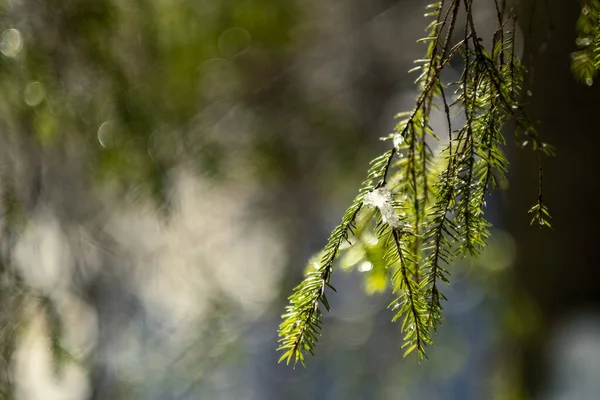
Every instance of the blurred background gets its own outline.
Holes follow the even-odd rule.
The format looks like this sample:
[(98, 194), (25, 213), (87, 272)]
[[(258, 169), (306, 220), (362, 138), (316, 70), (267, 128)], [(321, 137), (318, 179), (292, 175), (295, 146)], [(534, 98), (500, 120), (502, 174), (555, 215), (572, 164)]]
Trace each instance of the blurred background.
[[(378, 139), (393, 130), (395, 113), (413, 108), (416, 91), (408, 71), (426, 48), (415, 41), (425, 35), (424, 0), (0, 0), (0, 188), (3, 208), (0, 223), (0, 397), (8, 399), (251, 399), (600, 399), (600, 330), (597, 255), (598, 214), (595, 210), (598, 88), (581, 87), (569, 74), (569, 53), (573, 51), (579, 2), (523, 0), (518, 44), (531, 71), (529, 108), (544, 138), (557, 148), (558, 156), (546, 163), (547, 202), (554, 215), (552, 232), (530, 227), (527, 212), (537, 193), (535, 158), (510, 147), (511, 187), (489, 200), (489, 217), (495, 225), (489, 247), (478, 261), (463, 261), (451, 269), (453, 284), (446, 289), (445, 321), (425, 362), (402, 358), (400, 327), (392, 323), (385, 283), (349, 255), (342, 259), (332, 281), (338, 292), (330, 298), (333, 311), (325, 315), (323, 336), (306, 369), (277, 364), (277, 328), (292, 288), (301, 280), (307, 261), (322, 248), (365, 176), (368, 162), (387, 147)], [(492, 1), (476, 1), (477, 22), (483, 31), (496, 16)], [(448, 81), (459, 78), (460, 62), (446, 71)]]

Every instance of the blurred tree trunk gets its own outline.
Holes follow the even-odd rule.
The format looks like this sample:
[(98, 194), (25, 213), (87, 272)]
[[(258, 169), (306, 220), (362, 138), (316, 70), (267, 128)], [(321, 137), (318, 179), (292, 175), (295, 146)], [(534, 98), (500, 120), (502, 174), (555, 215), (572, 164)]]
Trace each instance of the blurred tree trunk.
[(543, 139), (556, 147), (557, 156), (544, 161), (544, 196), (553, 216), (553, 231), (530, 226), (526, 210), (534, 204), (537, 194), (537, 171), (536, 160), (528, 150), (517, 151), (512, 158), (510, 200), (507, 206), (508, 226), (516, 241), (518, 248), (515, 282), (518, 289), (523, 289), (541, 313), (541, 325), (535, 335), (521, 349), (523, 381), (528, 397), (538, 394), (546, 381), (549, 364), (544, 361), (544, 347), (554, 327), (561, 323), (561, 319), (574, 311), (586, 308), (598, 309), (600, 297), (598, 286), (600, 271), (596, 264), (600, 247), (597, 243), (600, 223), (600, 215), (595, 209), (599, 183), (598, 177), (600, 137), (597, 133), (600, 98), (600, 83), (590, 87), (576, 81), (570, 70), (570, 54), (575, 50), (576, 22), (582, 2), (558, 0), (529, 0), (524, 2), (520, 22), (525, 40), (524, 63), (529, 67), (531, 74), (530, 89), (533, 95), (529, 109), (532, 120), (541, 120), (539, 131)]

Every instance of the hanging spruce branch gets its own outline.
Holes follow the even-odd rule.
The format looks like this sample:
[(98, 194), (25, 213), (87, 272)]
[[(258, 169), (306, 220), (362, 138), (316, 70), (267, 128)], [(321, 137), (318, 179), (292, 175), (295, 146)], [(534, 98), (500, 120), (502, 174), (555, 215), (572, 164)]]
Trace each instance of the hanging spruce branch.
[[(486, 195), (507, 178), (508, 162), (503, 151), (506, 141), (503, 133), (508, 122), (514, 123), (516, 141), (522, 147), (530, 147), (538, 157), (539, 189), (537, 202), (530, 211), (534, 222), (550, 227), (548, 210), (543, 201), (543, 173), (542, 156), (552, 154), (552, 148), (543, 142), (526, 115), (520, 102), (525, 70), (515, 53), (514, 42), (517, 15), (515, 9), (506, 11), (496, 2), (497, 27), (491, 48), (485, 47), (474, 23), (471, 0), (445, 0), (427, 6), (426, 17), (433, 19), (426, 29), (427, 36), (420, 41), (427, 43), (425, 56), (412, 71), (419, 72), (416, 83), (420, 91), (412, 110), (398, 114), (399, 121), (393, 133), (382, 139), (392, 141), (393, 148), (374, 160), (368, 177), (355, 200), (329, 238), (317, 267), (309, 271), (301, 284), (294, 290), (279, 330), (281, 361), (304, 364), (304, 353), (313, 353), (322, 325), (322, 307), (329, 311), (326, 290), (330, 286), (333, 267), (343, 241), (358, 247), (361, 240), (351, 241), (353, 235), (360, 237), (362, 230), (374, 229), (395, 297), (389, 308), (393, 311), (392, 321), (400, 321), (406, 355), (416, 351), (418, 359), (426, 358), (426, 347), (432, 344), (432, 335), (443, 320), (443, 291), (441, 285), (450, 283), (450, 268), (456, 257), (477, 256), (486, 245), (490, 224), (485, 217)], [(448, 125), (448, 140), (440, 146), (442, 150), (435, 153), (428, 144), (431, 139), (440, 140), (430, 125), (431, 114), (440, 110)], [(464, 69), (458, 82), (444, 83), (439, 76), (453, 57), (462, 57)], [(455, 131), (452, 126), (452, 114), (464, 113), (465, 124)], [(456, 43), (452, 41), (458, 29), (458, 20), (464, 21), (463, 38)], [(359, 229), (355, 223), (359, 214), (362, 218)]]
[(318, 266), (309, 272), (301, 284), (294, 289), (294, 293), (290, 297), (290, 303), (279, 330), (280, 342), (279, 350), (283, 351), (280, 361), (284, 360), (289, 364), (292, 360), (295, 366), (299, 360), (304, 366), (304, 359), (303, 352), (312, 353), (321, 329), (322, 312), (320, 306), (330, 309), (326, 294), (326, 286), (334, 290), (330, 283), (333, 264), (339, 253), (340, 247), (344, 241), (348, 241), (348, 237), (355, 225), (355, 219), (363, 204), (364, 198), (374, 190), (385, 185), (387, 172), (395, 151), (391, 150), (371, 161), (372, 165), (368, 176), (353, 203), (343, 216), (341, 224), (335, 228), (330, 236)]

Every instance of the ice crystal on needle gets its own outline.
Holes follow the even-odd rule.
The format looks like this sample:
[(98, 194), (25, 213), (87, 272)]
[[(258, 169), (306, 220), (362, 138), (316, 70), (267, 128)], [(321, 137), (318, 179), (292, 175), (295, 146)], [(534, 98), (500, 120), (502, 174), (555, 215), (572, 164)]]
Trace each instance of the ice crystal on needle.
[(396, 212), (392, 204), (392, 193), (386, 188), (376, 188), (365, 196), (364, 201), (365, 205), (379, 208), (383, 221), (394, 228), (400, 228), (400, 218)]

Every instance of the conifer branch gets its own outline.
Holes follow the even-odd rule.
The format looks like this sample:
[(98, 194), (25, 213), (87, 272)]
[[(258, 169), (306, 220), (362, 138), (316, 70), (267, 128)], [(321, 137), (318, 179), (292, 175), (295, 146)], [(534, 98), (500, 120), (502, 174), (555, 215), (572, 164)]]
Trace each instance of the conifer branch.
[(442, 320), (440, 299), (445, 299), (444, 295), (439, 292), (437, 285), (438, 279), (449, 284), (447, 272), (441, 265), (441, 261), (451, 266), (453, 258), (451, 240), (455, 242), (458, 230), (449, 215), (455, 199), (455, 179), (454, 160), (452, 154), (451, 139), (448, 147), (449, 157), (449, 164), (438, 183), (437, 201), (430, 212), (431, 225), (426, 233), (424, 251), (430, 251), (429, 255), (425, 260), (423, 266), (425, 277), (424, 284), (426, 296), (428, 300), (428, 314), (427, 325), (435, 330), (437, 325)]
[(315, 270), (308, 272), (302, 283), (295, 288), (293, 294), (289, 297), (290, 303), (279, 329), (279, 350), (284, 352), (278, 361), (293, 362), (294, 366), (300, 361), (304, 366), (304, 351), (312, 354), (322, 327), (322, 312), (319, 306), (320, 302), (328, 312), (330, 308), (325, 291), (326, 286), (335, 291), (330, 282), (334, 262), (338, 255), (341, 244), (348, 239), (354, 224), (356, 216), (363, 206), (363, 201), (366, 195), (376, 189), (385, 185), (387, 173), (395, 150), (390, 150), (372, 161), (372, 165), (368, 176), (357, 196), (342, 218), (342, 223), (333, 230), (324, 249), (319, 267)]
[(400, 292), (400, 296), (390, 306), (396, 313), (392, 320), (394, 322), (400, 318), (404, 318), (402, 325), (402, 332), (405, 334), (403, 348), (405, 348), (404, 357), (416, 349), (419, 359), (426, 357), (425, 346), (432, 343), (429, 332), (425, 322), (426, 315), (425, 306), (422, 296), (422, 289), (418, 282), (414, 279), (409, 279), (409, 269), (406, 262), (411, 259), (402, 248), (402, 241), (399, 233), (397, 229), (393, 228), (391, 230), (392, 241), (392, 245), (386, 255), (387, 260), (390, 265), (399, 262), (399, 267), (393, 277), (395, 293)]
[[(429, 43), (424, 58), (416, 61), (419, 75), (416, 81), (420, 91), (413, 110), (396, 115), (400, 120), (393, 133), (382, 139), (393, 141), (393, 148), (374, 160), (368, 177), (354, 202), (330, 237), (318, 268), (308, 273), (305, 279), (294, 291), (279, 331), (282, 360), (304, 363), (304, 352), (313, 352), (321, 327), (320, 303), (329, 309), (324, 286), (329, 286), (334, 262), (340, 250), (341, 243), (354, 233), (356, 215), (365, 207), (375, 207), (376, 211), (366, 218), (378, 217), (375, 227), (380, 252), (370, 252), (368, 257), (381, 253), (382, 261), (390, 273), (396, 299), (390, 306), (394, 312), (393, 321), (402, 320), (405, 356), (417, 349), (417, 359), (426, 357), (425, 348), (432, 343), (431, 336), (443, 319), (441, 301), (446, 299), (439, 287), (439, 282), (450, 283), (449, 268), (457, 256), (477, 256), (486, 243), (490, 224), (485, 217), (486, 194), (506, 178), (508, 163), (502, 148), (507, 144), (501, 131), (509, 120), (515, 121), (517, 142), (524, 147), (530, 143), (538, 157), (539, 171), (538, 202), (530, 211), (541, 225), (549, 226), (549, 213), (543, 201), (543, 178), (542, 155), (553, 155), (552, 147), (542, 142), (519, 101), (521, 95), (525, 70), (515, 53), (516, 6), (505, 15), (505, 7), (494, 1), (497, 23), (491, 50), (486, 48), (477, 33), (472, 11), (472, 0), (453, 0), (445, 0), (427, 6), (427, 17), (435, 17), (426, 29), (427, 37), (422, 40)], [(442, 104), (448, 130), (448, 142), (440, 153), (434, 155), (426, 140), (428, 136), (439, 140), (429, 123), (431, 113), (438, 108), (437, 101)], [(441, 72), (457, 53), (464, 59), (464, 69), (458, 82), (445, 84), (440, 78)], [(465, 115), (465, 124), (453, 135), (451, 109), (460, 107)], [(455, 44), (450, 43), (462, 8), (464, 15), (464, 38)], [(455, 88), (457, 100), (450, 105), (444, 89)], [(373, 225), (362, 221), (357, 234)], [(504, 30), (511, 20), (511, 32)]]

